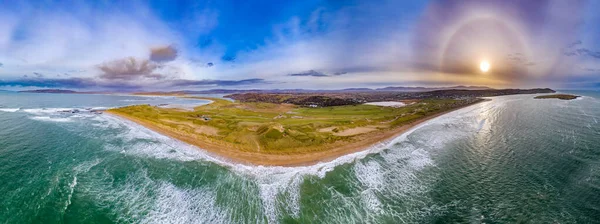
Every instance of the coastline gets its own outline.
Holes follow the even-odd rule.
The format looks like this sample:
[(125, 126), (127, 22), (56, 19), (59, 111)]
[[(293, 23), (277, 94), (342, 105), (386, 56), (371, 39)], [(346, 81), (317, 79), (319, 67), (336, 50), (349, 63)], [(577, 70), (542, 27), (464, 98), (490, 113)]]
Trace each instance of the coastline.
[(199, 140), (189, 136), (168, 129), (162, 128), (158, 125), (141, 119), (124, 114), (108, 111), (104, 112), (119, 118), (128, 120), (165, 136), (181, 141), (194, 146), (214, 156), (225, 159), (231, 162), (249, 165), (295, 167), (312, 165), (323, 162), (328, 162), (345, 155), (367, 150), (376, 145), (390, 141), (419, 125), (425, 122), (451, 112), (477, 104), (489, 100), (482, 100), (477, 102), (424, 117), (398, 127), (391, 129), (372, 133), (364, 134), (359, 141), (345, 143), (333, 148), (320, 151), (312, 151), (304, 153), (295, 153), (281, 154), (265, 153), (242, 151), (229, 148), (221, 145)]

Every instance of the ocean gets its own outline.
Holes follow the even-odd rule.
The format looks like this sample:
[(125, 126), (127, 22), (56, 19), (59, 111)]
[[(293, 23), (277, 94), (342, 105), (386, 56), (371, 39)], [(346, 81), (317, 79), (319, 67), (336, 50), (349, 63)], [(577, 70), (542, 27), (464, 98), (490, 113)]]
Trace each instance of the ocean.
[[(207, 154), (189, 145), (158, 134), (136, 124), (104, 114), (93, 114), (91, 110), (135, 104), (202, 104), (208, 102), (181, 98), (102, 95), (47, 94), (0, 92), (0, 223), (519, 223), (600, 223), (600, 92), (573, 92), (584, 97), (572, 101), (550, 100), (534, 100), (533, 95), (495, 96), (488, 101), (449, 113), (426, 122), (390, 142), (378, 145), (361, 152), (344, 156), (330, 162), (304, 167), (268, 167), (239, 165)], [(60, 112), (78, 108), (79, 113)]]

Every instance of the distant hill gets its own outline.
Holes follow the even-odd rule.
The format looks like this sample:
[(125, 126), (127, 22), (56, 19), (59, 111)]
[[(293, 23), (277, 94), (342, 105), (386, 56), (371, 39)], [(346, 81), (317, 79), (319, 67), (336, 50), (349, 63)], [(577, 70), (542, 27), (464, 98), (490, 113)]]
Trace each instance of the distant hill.
[(198, 91), (192, 90), (187, 90), (164, 92), (150, 91), (152, 92), (140, 92), (134, 93), (140, 95), (173, 95), (196, 94), (224, 94), (247, 93), (337, 93), (360, 92), (378, 92), (382, 91), (397, 92), (426, 92), (440, 90), (492, 90), (493, 88), (482, 86), (453, 86), (449, 87), (389, 87), (373, 89), (369, 88), (351, 88), (332, 90), (321, 90), (299, 89), (228, 89), (221, 89), (199, 90)]
[(453, 86), (449, 87), (398, 87), (391, 87), (379, 88), (375, 90), (378, 91), (389, 91), (408, 92), (423, 92), (439, 90), (449, 90), (453, 89), (458, 90), (488, 90), (493, 89), (485, 86), (484, 86)]
[(312, 93), (295, 94), (285, 93), (238, 93), (225, 96), (243, 102), (289, 103), (299, 105), (337, 106), (342, 105), (354, 105), (369, 102), (396, 101), (422, 99), (464, 99), (507, 95), (522, 94), (549, 93), (554, 93), (554, 90), (547, 88), (540, 88), (536, 89), (490, 89), (478, 90), (456, 89), (450, 89), (421, 92), (374, 91), (366, 92), (344, 92)]
[(373, 89), (367, 88), (347, 88), (345, 89), (340, 90), (342, 91), (373, 91)]
[(78, 93), (75, 91), (70, 90), (52, 89), (40, 89), (38, 90), (32, 90), (20, 91), (18, 92), (35, 93)]
[[(408, 93), (423, 92), (427, 92), (441, 90), (493, 90), (493, 88), (482, 86), (462, 86), (440, 87), (413, 87), (391, 86), (387, 87), (374, 89), (368, 88), (351, 88), (332, 90), (322, 90), (300, 89), (221, 89), (199, 90), (162, 91), (144, 91), (131, 93), (135, 95), (179, 95), (202, 94), (228, 94), (251, 93), (328, 93), (358, 93), (381, 92), (403, 92)], [(118, 92), (79, 92), (70, 90), (56, 89), (40, 89), (38, 90), (33, 90), (21, 91), (19, 92), (38, 93), (77, 93), (81, 94), (90, 93), (120, 93)]]

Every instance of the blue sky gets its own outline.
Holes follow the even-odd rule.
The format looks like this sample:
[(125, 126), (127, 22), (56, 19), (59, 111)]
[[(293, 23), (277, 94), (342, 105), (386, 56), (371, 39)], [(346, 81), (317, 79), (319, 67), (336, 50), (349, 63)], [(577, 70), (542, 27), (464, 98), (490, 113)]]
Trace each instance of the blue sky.
[[(483, 85), (501, 88), (508, 87), (597, 88), (600, 84), (600, 17), (594, 9), (600, 8), (598, 1), (572, 1), (544, 0), (538, 1), (496, 0), (396, 1), (305, 1), (20, 1), (2, 1), (0, 11), (0, 89), (17, 89), (61, 88), (83, 90), (169, 90), (227, 88), (290, 88), (331, 89), (358, 87)], [(482, 60), (491, 63), (491, 71), (484, 73), (477, 70)]]

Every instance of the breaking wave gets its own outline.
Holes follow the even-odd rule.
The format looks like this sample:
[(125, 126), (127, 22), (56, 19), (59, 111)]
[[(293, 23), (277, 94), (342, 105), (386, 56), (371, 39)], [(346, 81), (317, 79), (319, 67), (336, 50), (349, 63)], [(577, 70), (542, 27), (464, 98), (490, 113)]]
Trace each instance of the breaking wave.
[(20, 108), (0, 108), (0, 111), (3, 112), (16, 112), (20, 110)]
[(42, 116), (33, 116), (35, 117), (31, 117), (31, 119), (40, 121), (57, 122), (71, 122), (73, 121), (69, 118), (54, 117)]
[[(342, 156), (330, 161), (308, 166), (294, 167), (260, 166), (237, 164), (190, 145), (157, 133), (133, 122), (110, 115), (103, 115), (92, 118), (95, 126), (112, 129), (115, 134), (105, 138), (120, 138), (127, 144), (107, 144), (105, 149), (135, 156), (182, 161), (193, 161), (198, 160), (213, 163), (227, 168), (236, 173), (252, 180), (256, 184), (261, 202), (262, 210), (268, 222), (274, 223), (278, 222), (284, 213), (293, 217), (298, 217), (300, 213), (300, 189), (307, 177), (325, 178), (328, 173), (345, 164), (351, 164), (354, 168), (355, 185), (359, 188), (364, 188), (357, 203), (369, 209), (368, 215), (381, 214), (383, 209), (379, 196), (381, 191), (412, 193), (424, 191), (419, 181), (414, 179), (414, 173), (434, 164), (429, 155), (429, 151), (422, 148), (438, 148), (446, 142), (456, 137), (442, 134), (437, 142), (428, 142), (424, 144), (418, 140), (415, 144), (412, 139), (407, 139), (414, 131), (433, 124), (442, 125), (456, 121), (457, 117), (473, 114), (477, 109), (467, 107), (450, 113), (421, 124), (393, 139), (379, 143), (362, 151)], [(195, 195), (211, 199), (208, 193), (189, 192), (184, 190), (180, 195)], [(400, 186), (404, 189), (386, 189), (390, 181)], [(162, 186), (171, 190), (176, 189), (163, 182)], [(380, 159), (367, 158), (376, 153)], [(474, 126), (480, 126), (481, 122), (474, 121)], [(163, 200), (168, 200), (170, 196), (165, 196)], [(399, 166), (397, 161), (404, 161)], [(177, 214), (166, 212), (166, 214)]]

